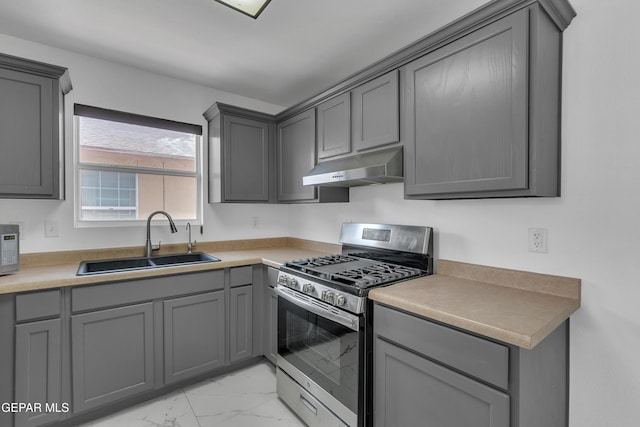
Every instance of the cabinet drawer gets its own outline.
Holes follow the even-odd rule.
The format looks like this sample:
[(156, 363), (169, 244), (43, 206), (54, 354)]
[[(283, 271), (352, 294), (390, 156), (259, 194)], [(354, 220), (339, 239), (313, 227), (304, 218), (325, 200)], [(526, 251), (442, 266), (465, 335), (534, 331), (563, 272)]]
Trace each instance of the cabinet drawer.
[(224, 289), (224, 270), (214, 270), (200, 273), (156, 277), (144, 279), (79, 287), (72, 289), (72, 312), (91, 310), (152, 300), (206, 291)]
[(504, 389), (508, 389), (509, 353), (509, 347), (455, 330), (428, 320), (376, 304), (374, 315), (374, 333), (389, 341), (394, 342), (424, 355), (429, 358)]
[(253, 283), (253, 274), (252, 276), (253, 266), (245, 266), (243, 267), (236, 267), (230, 269), (230, 286), (233, 287), (247, 285)]
[(22, 321), (48, 317), (56, 317), (60, 316), (61, 310), (61, 293), (60, 289), (22, 294), (17, 294), (16, 299), (16, 321)]

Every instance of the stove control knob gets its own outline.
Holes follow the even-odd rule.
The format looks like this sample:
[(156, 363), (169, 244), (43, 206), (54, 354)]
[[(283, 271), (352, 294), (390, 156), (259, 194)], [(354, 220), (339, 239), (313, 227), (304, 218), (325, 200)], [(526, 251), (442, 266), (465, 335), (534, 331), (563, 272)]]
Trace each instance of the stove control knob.
[(303, 289), (302, 289), (304, 293), (312, 294), (313, 293), (315, 289), (313, 285), (309, 283), (307, 283), (303, 285)]
[(323, 300), (332, 304), (334, 303), (334, 296), (333, 292), (329, 291), (323, 291), (321, 296), (322, 300)]
[(287, 281), (287, 277), (283, 275), (280, 275), (278, 278), (278, 283), (281, 284), (286, 285)]
[(297, 288), (299, 286), (297, 286), (298, 284), (296, 279), (292, 277), (289, 277), (287, 281), (288, 286), (293, 288)]
[(346, 299), (344, 295), (337, 295), (337, 297), (335, 299), (335, 305), (338, 306), (344, 306), (346, 302)]

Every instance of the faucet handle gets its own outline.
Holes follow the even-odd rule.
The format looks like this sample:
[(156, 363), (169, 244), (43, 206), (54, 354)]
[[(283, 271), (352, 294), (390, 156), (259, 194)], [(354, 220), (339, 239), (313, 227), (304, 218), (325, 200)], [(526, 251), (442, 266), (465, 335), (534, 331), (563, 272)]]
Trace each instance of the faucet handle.
[(161, 245), (161, 241), (159, 241), (157, 245), (153, 245), (152, 243), (151, 247), (152, 251), (156, 251), (160, 250)]

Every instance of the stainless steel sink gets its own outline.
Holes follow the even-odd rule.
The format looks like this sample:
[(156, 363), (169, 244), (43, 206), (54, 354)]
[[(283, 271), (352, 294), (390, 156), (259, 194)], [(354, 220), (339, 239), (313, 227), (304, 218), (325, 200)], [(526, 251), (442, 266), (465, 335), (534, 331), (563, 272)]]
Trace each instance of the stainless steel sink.
[(143, 257), (93, 261), (85, 261), (81, 262), (77, 272), (78, 276), (118, 272), (130, 271), (193, 264), (219, 262), (220, 259), (204, 253), (187, 253), (183, 254), (179, 254), (163, 255), (149, 258)]

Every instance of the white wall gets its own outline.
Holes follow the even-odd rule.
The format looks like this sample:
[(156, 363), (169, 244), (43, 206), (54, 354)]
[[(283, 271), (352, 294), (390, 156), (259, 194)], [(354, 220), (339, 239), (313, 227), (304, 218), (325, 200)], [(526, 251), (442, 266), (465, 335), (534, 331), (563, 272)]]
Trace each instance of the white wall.
[[(350, 204), (274, 206), (252, 205), (225, 205), (205, 206), (205, 236), (197, 236), (198, 240), (220, 240), (236, 238), (291, 235), (321, 241), (336, 242), (341, 221), (347, 220), (431, 225), (436, 229), (436, 257), (509, 268), (582, 278), (582, 308), (571, 318), (571, 366), (570, 427), (636, 427), (640, 419), (640, 309), (640, 148), (635, 127), (640, 115), (640, 92), (636, 76), (640, 67), (640, 34), (637, 30), (640, 3), (628, 0), (611, 3), (595, 0), (570, 0), (579, 14), (566, 31), (564, 50), (562, 198), (547, 199), (475, 200), (463, 201), (404, 201), (401, 183), (351, 189)], [(2, 51), (69, 67), (75, 89), (67, 98), (68, 109), (77, 102), (203, 124), (202, 112), (216, 100), (276, 113), (279, 108), (200, 86), (147, 73), (0, 35)], [(117, 246), (143, 245), (144, 230), (74, 230), (71, 199), (63, 202), (0, 200), (0, 222), (27, 220), (27, 240), (22, 243), (26, 252)], [(535, 254), (527, 252), (527, 229), (532, 226), (548, 228), (548, 254)], [(55, 218), (61, 221), (61, 238), (44, 239), (43, 219)], [(252, 216), (260, 216), (260, 229), (251, 229)], [(157, 235), (167, 242), (169, 237), (158, 230)], [(66, 164), (72, 164), (69, 149)]]
[[(65, 98), (65, 125), (66, 201), (10, 200), (0, 198), (0, 223), (23, 221), (25, 225), (24, 240), (20, 240), (21, 252), (26, 253), (109, 247), (144, 246), (146, 235), (144, 225), (131, 228), (74, 228), (73, 184), (74, 180), (73, 155), (73, 104), (79, 103), (202, 125), (206, 136), (206, 121), (202, 114), (215, 100), (269, 113), (279, 112), (284, 108), (176, 79), (150, 73), (126, 66), (30, 42), (0, 34), (0, 52), (62, 66), (69, 68), (73, 89)], [(287, 235), (287, 207), (274, 205), (210, 205), (205, 203), (203, 209), (204, 235), (194, 234), (193, 238), (199, 241), (210, 241)], [(186, 242), (187, 236), (181, 227), (179, 233), (171, 235), (166, 226), (154, 226), (153, 237), (154, 242)], [(59, 238), (44, 238), (44, 220), (57, 220), (59, 224)], [(253, 216), (259, 217), (259, 228), (253, 228)]]
[[(346, 220), (430, 225), (436, 228), (436, 257), (474, 263), (582, 278), (582, 307), (571, 318), (570, 427), (634, 427), (640, 425), (640, 267), (640, 144), (637, 125), (640, 117), (640, 87), (637, 76), (640, 65), (638, 20), (640, 3), (628, 0), (612, 3), (599, 0), (570, 0), (578, 14), (564, 34), (564, 71), (562, 121), (562, 197), (553, 199), (474, 200), (468, 201), (408, 201), (403, 199), (401, 184), (351, 189), (351, 203), (338, 206), (293, 206), (290, 212), (292, 234), (309, 239), (328, 240), (337, 235), (340, 222)], [(530, 226), (548, 228), (548, 254), (536, 254), (527, 252), (527, 230)]]

